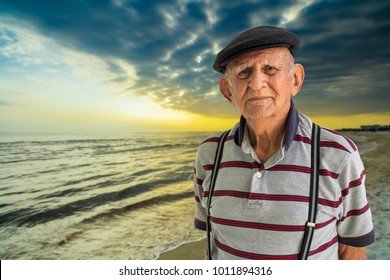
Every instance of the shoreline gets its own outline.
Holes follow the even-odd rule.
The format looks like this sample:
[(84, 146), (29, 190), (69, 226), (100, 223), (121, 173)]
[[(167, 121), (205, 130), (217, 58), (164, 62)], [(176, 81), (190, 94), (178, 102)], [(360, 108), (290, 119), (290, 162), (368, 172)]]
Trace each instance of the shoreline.
[(160, 253), (156, 259), (159, 260), (204, 260), (205, 258), (205, 254), (207, 246), (207, 238), (203, 238), (203, 239), (196, 241), (181, 244), (176, 247), (176, 248), (165, 251)]
[[(364, 143), (371, 142), (375, 143), (374, 149), (369, 149), (360, 154), (365, 166), (367, 175), (366, 184), (367, 196), (373, 216), (376, 238), (376, 243), (367, 247), (367, 259), (390, 259), (390, 240), (386, 239), (390, 230), (387, 230), (389, 217), (387, 213), (389, 210), (387, 206), (390, 193), (390, 160), (388, 156), (390, 153), (389, 141), (390, 143), (390, 134), (378, 132), (377, 133), (367, 132), (350, 132), (344, 134), (348, 137), (359, 136), (367, 137)], [(176, 248), (159, 253), (157, 260), (204, 260), (207, 243), (206, 237), (204, 239), (179, 245)]]

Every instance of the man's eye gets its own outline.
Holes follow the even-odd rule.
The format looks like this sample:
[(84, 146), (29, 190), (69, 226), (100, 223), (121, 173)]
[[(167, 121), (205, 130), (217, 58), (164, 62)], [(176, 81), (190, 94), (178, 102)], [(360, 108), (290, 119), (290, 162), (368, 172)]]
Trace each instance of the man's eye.
[(250, 74), (250, 69), (248, 68), (246, 68), (242, 70), (238, 73), (238, 77), (242, 79), (248, 78)]
[(276, 73), (277, 69), (276, 67), (271, 65), (266, 65), (264, 69), (265, 73), (271, 75)]

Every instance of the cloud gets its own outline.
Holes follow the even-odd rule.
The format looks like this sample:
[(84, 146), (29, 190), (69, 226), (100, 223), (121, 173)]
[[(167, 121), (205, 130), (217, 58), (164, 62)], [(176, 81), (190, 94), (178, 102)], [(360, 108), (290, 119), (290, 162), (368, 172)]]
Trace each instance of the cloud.
[(385, 47), (390, 43), (390, 38), (387, 34), (390, 26), (390, 22), (384, 11), (390, 8), (390, 4), (362, 1), (337, 1), (333, 2), (323, 1), (306, 8), (299, 21), (295, 21), (290, 27), (300, 35), (302, 40), (302, 47), (296, 59), (305, 66), (307, 75), (304, 87), (301, 93), (301, 101), (308, 113), (320, 115), (329, 115), (333, 114), (342, 115), (377, 112), (389, 112), (390, 97), (387, 93), (390, 87), (386, 77), (390, 72), (390, 49)]
[[(306, 113), (323, 115), (336, 114), (352, 114), (376, 111), (389, 112), (389, 86), (387, 79), (390, 73), (388, 32), (390, 25), (388, 17), (389, 5), (387, 1), (336, 1), (292, 0), (280, 2), (271, 0), (263, 1), (244, 0), (240, 1), (184, 0), (154, 1), (121, 0), (103, 1), (5, 1), (0, 4), (0, 16), (28, 23), (36, 32), (58, 44), (62, 50), (52, 61), (39, 53), (50, 45), (49, 41), (41, 42), (33, 37), (29, 38), (29, 44), (17, 45), (15, 34), (5, 28), (0, 36), (5, 57), (18, 57), (21, 63), (54, 65), (58, 61), (66, 65), (58, 56), (65, 55), (80, 53), (99, 65), (103, 79), (115, 85), (113, 92), (150, 100), (166, 108), (212, 116), (227, 117), (237, 116), (237, 111), (218, 94), (218, 75), (211, 68), (216, 53), (235, 35), (247, 28), (261, 24), (282, 26), (297, 33), (302, 38), (302, 47), (298, 54), (297, 61), (303, 64), (306, 70), (306, 82), (296, 101)], [(78, 65), (86, 73), (93, 71), (86, 66)]]
[[(16, 115), (27, 107), (39, 107), (43, 110), (50, 110), (59, 114), (63, 110), (67, 110), (66, 105), (75, 108), (78, 103), (89, 104), (96, 107), (96, 100), (85, 101), (86, 96), (93, 94), (98, 97), (104, 94), (122, 94), (129, 87), (134, 85), (138, 79), (133, 66), (126, 61), (115, 57), (102, 59), (92, 53), (83, 52), (65, 47), (57, 41), (40, 33), (33, 27), (22, 21), (11, 18), (0, 18), (0, 73), (0, 89), (1, 105), (8, 105), (11, 109), (12, 115)], [(42, 104), (47, 104), (46, 108), (42, 108)], [(35, 108), (27, 108), (31, 111)], [(61, 99), (62, 105), (58, 104)]]

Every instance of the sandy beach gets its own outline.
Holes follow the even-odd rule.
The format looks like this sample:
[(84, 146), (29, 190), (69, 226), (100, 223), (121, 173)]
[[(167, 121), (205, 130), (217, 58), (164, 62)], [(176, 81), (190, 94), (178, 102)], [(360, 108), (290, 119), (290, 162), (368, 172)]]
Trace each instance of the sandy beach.
[(364, 135), (367, 137), (367, 141), (375, 141), (377, 145), (376, 149), (363, 154), (362, 158), (366, 168), (367, 179), (366, 180), (367, 195), (373, 216), (376, 238), (376, 242), (367, 248), (367, 255), (368, 259), (376, 259), (381, 260), (386, 259), (390, 259), (390, 220), (389, 216), (390, 206), (389, 202), (390, 192), (390, 132), (378, 132), (376, 133), (359, 133), (359, 135)]
[(158, 259), (161, 260), (204, 260), (205, 258), (205, 254), (207, 246), (207, 241), (208, 240), (204, 239), (202, 240), (193, 242), (182, 245), (175, 249), (165, 252), (160, 255)]
[[(367, 179), (366, 180), (367, 195), (373, 215), (376, 235), (376, 242), (367, 248), (367, 255), (368, 259), (390, 259), (390, 245), (389, 212), (390, 208), (388, 199), (390, 194), (390, 149), (389, 144), (390, 136), (390, 132), (378, 132), (374, 133), (368, 132), (352, 132), (347, 135), (353, 139), (359, 139), (362, 144), (358, 144), (359, 150), (364, 150), (363, 145), (376, 143), (376, 145), (371, 145), (374, 149), (362, 153), (362, 158), (366, 168)], [(163, 260), (200, 260), (204, 259), (204, 254), (208, 243), (204, 240), (189, 243), (179, 246), (172, 250), (162, 253), (158, 259)]]

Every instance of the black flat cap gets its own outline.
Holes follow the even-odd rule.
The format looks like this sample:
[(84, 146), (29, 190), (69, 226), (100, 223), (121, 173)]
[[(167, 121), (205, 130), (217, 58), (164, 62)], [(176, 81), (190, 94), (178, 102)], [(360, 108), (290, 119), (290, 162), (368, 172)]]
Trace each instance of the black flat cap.
[(279, 47), (287, 47), (294, 57), (300, 45), (300, 39), (292, 32), (279, 28), (271, 26), (259, 26), (243, 32), (234, 38), (219, 52), (213, 65), (213, 69), (218, 72), (223, 73), (225, 72), (225, 67), (230, 60), (240, 55), (256, 50)]

